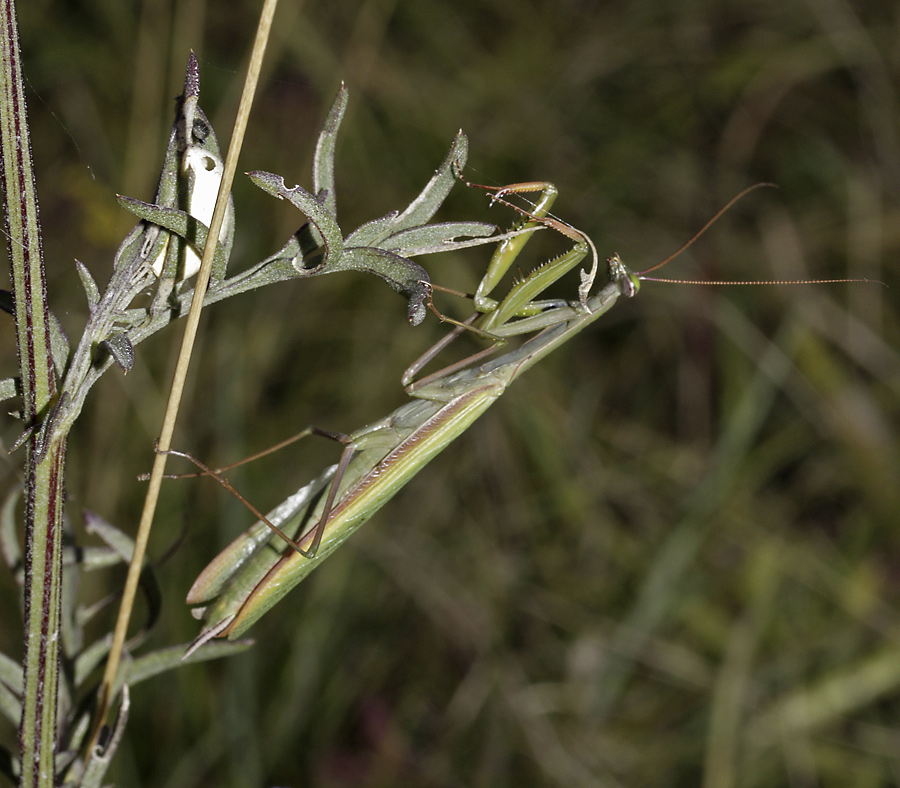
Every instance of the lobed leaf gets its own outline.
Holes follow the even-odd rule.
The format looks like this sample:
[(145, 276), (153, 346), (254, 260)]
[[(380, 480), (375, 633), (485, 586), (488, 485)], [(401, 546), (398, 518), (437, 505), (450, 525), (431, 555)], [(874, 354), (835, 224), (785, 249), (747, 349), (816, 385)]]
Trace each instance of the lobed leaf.
[(429, 291), (430, 279), (426, 271), (418, 264), (392, 251), (373, 247), (361, 247), (346, 250), (341, 262), (340, 269), (364, 271), (379, 276), (394, 290), (402, 293), (409, 299), (408, 314), (409, 322), (415, 326), (421, 324), (425, 317), (426, 311), (425, 301)]
[(495, 225), (479, 222), (448, 222), (415, 227), (395, 233), (385, 244), (385, 248), (405, 256), (411, 256), (455, 250), (460, 237), (468, 240), (460, 242), (466, 246), (471, 245), (468, 239), (475, 238), (483, 238), (489, 243), (495, 242), (497, 237), (491, 237), (497, 229)]
[(468, 143), (466, 135), (460, 130), (454, 138), (447, 156), (432, 178), (419, 195), (396, 220), (394, 230), (397, 231), (424, 224), (430, 220), (443, 203), (456, 182), (456, 168), (463, 169), (466, 163), (468, 152)]
[(288, 200), (305, 215), (318, 232), (325, 250), (321, 264), (314, 269), (298, 268), (298, 272), (309, 275), (329, 272), (333, 270), (330, 266), (340, 260), (343, 250), (343, 238), (334, 213), (329, 211), (318, 199), (300, 186), (290, 189), (286, 187), (283, 177), (267, 172), (256, 171), (249, 173), (250, 180), (264, 191), (280, 199)]
[(100, 291), (95, 281), (86, 266), (78, 260), (75, 260), (76, 269), (85, 292), (90, 309), (93, 310), (100, 300)]
[(313, 170), (313, 186), (316, 196), (321, 199), (324, 207), (331, 215), (336, 217), (336, 200), (334, 176), (334, 168), (336, 141), (337, 134), (344, 116), (349, 98), (349, 94), (346, 85), (342, 82), (337, 95), (329, 112), (322, 131), (319, 136), (314, 157)]
[(135, 358), (134, 348), (126, 334), (119, 332), (115, 332), (107, 337), (105, 340), (101, 341), (100, 346), (108, 352), (118, 366), (126, 373), (132, 369)]

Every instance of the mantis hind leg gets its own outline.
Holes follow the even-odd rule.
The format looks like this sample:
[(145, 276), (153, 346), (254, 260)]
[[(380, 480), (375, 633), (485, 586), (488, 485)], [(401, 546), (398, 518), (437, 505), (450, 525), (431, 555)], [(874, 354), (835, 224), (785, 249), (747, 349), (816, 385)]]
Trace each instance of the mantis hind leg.
[[(215, 469), (210, 468), (190, 453), (170, 449), (162, 451), (157, 448), (156, 452), (187, 459), (199, 469), (199, 473), (171, 475), (166, 478), (183, 478), (201, 476), (210, 476), (234, 496), (252, 513), (275, 534), (294, 550), (309, 559), (314, 558), (320, 545), (323, 533), (331, 514), (339, 487), (347, 467), (356, 449), (356, 444), (351, 435), (326, 430), (315, 426), (310, 426), (295, 435), (247, 458)], [(333, 478), (329, 484), (322, 515), (311, 532), (313, 536), (307, 547), (302, 547), (301, 543), (309, 537), (304, 533), (298, 541), (290, 537), (280, 528), (274, 524), (242, 494), (237, 490), (223, 474), (227, 471), (277, 451), (310, 435), (318, 435), (341, 443), (344, 447)]]

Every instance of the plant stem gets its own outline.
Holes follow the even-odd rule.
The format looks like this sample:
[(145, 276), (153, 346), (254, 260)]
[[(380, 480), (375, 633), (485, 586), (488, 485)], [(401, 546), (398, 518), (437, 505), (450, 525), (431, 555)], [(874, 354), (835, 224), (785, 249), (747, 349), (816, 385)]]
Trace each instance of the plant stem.
[(237, 161), (245, 132), (277, 1), (265, 0), (262, 10), (245, 82), (224, 166), (223, 176), (209, 229), (208, 240), (205, 247), (179, 356), (157, 446), (160, 451), (155, 456), (132, 558), (117, 622), (112, 646), (104, 674), (98, 701), (98, 707), (90, 742), (92, 747), (105, 719), (111, 697), (111, 689), (115, 681), (124, 642), (165, 467), (167, 456), (161, 452), (169, 449), (206, 291), (208, 285), (219, 232), (223, 222), (227, 203), (237, 166)]
[(25, 676), (23, 708), (19, 734), (23, 786), (52, 786), (54, 782), (59, 655), (62, 515), (66, 441), (64, 433), (49, 439), (40, 429), (55, 404), (56, 385), (51, 354), (49, 320), (37, 204), (13, 0), (0, 0), (0, 61), (2, 68), (0, 75), (0, 137), (2, 141), (2, 178), (6, 199), (7, 236), (12, 273), (18, 351), (23, 399), (23, 418), (26, 429), (34, 430), (26, 443), (25, 544)]

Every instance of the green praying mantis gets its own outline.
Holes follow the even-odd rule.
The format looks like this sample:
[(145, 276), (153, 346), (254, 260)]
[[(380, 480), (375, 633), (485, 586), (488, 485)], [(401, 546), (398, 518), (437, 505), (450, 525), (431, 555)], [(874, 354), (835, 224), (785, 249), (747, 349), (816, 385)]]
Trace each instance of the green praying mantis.
[[(604, 315), (621, 296), (635, 296), (643, 279), (659, 265), (638, 274), (630, 272), (616, 254), (608, 260), (608, 283), (590, 295), (598, 267), (597, 251), (587, 235), (549, 213), (558, 192), (550, 183), (532, 182), (497, 188), (469, 183), (458, 170), (457, 174), (467, 185), (490, 190), (493, 201), (508, 205), (523, 214), (516, 233), (501, 240), (475, 293), (475, 313), (464, 323), (442, 317), (456, 327), (408, 369), (401, 380), (412, 399), (381, 420), (343, 437), (312, 427), (279, 446), (313, 433), (334, 437), (346, 445), (340, 459), (265, 516), (244, 501), (260, 520), (237, 538), (210, 563), (194, 583), (186, 599), (205, 624), (191, 650), (216, 637), (237, 638), (330, 555), (452, 441), (463, 433), (527, 370)], [(536, 230), (543, 228), (553, 229), (572, 241), (572, 247), (514, 284), (500, 301), (490, 296)], [(493, 340), (493, 346), (421, 380), (414, 379), (424, 365), (467, 329)], [(582, 270), (577, 300), (541, 299), (549, 286), (580, 265), (590, 253), (592, 265), (588, 271)], [(537, 202), (527, 212), (506, 201), (509, 194), (540, 193)], [(534, 334), (517, 348), (488, 359), (512, 337)], [(189, 459), (234, 492), (219, 471), (211, 471), (189, 455), (173, 452)], [(750, 188), (731, 200), (682, 249), (689, 245)]]

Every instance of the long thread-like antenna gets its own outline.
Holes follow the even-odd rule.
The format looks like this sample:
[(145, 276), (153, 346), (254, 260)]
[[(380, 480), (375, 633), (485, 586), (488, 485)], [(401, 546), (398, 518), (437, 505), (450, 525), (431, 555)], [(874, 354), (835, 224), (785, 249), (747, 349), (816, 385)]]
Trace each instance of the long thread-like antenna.
[(705, 285), (720, 286), (755, 285), (794, 285), (848, 283), (871, 283), (880, 284), (886, 287), (885, 283), (878, 280), (862, 278), (815, 279), (793, 280), (732, 280), (728, 281), (677, 279), (650, 277), (645, 275), (664, 266), (685, 251), (696, 241), (725, 213), (737, 202), (751, 192), (762, 187), (778, 188), (776, 184), (764, 182), (760, 182), (745, 189), (735, 196), (710, 219), (697, 233), (677, 250), (662, 261), (645, 270), (636, 274), (640, 281), (662, 282), (676, 284)]

